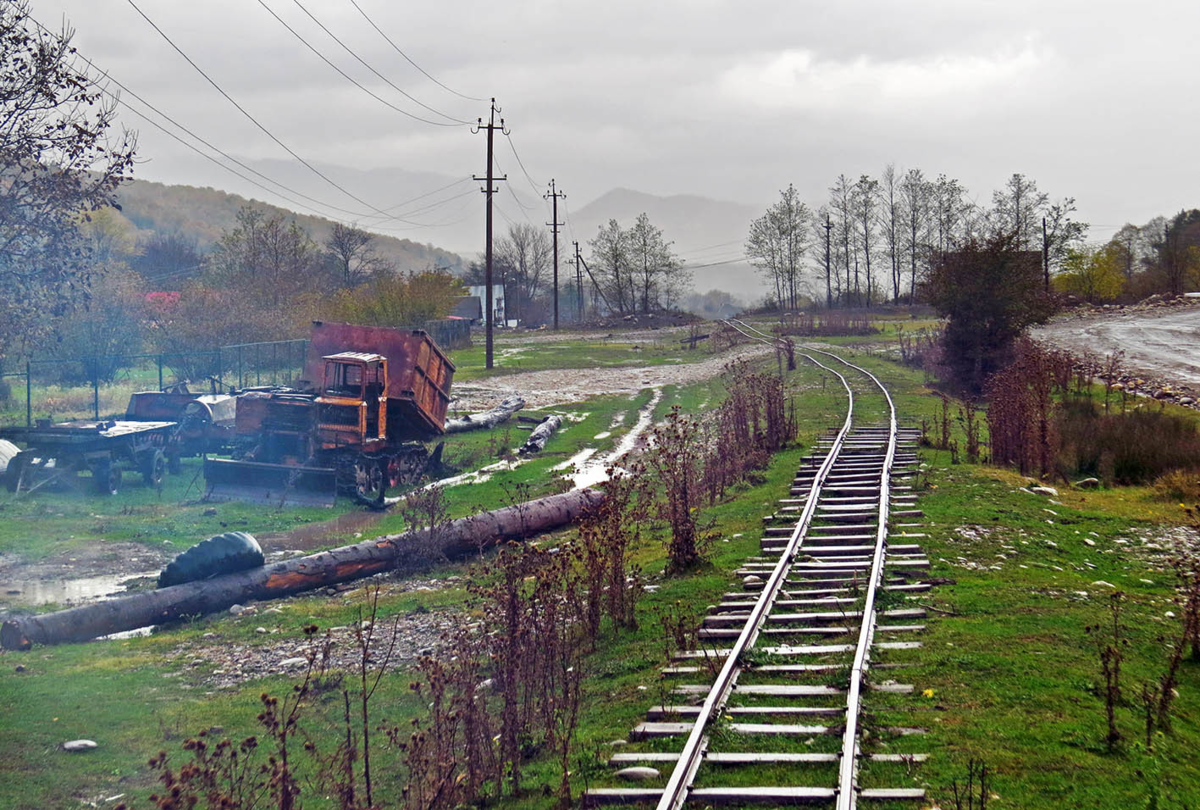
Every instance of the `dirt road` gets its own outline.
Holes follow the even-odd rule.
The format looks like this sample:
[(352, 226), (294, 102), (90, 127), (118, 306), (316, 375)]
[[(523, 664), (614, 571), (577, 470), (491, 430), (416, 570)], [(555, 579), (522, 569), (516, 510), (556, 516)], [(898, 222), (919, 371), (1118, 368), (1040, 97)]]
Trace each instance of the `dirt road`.
[(493, 406), (506, 397), (518, 394), (526, 399), (528, 409), (534, 410), (581, 401), (593, 396), (609, 394), (633, 395), (642, 390), (670, 385), (685, 385), (718, 376), (727, 364), (735, 360), (759, 356), (773, 351), (770, 347), (756, 344), (728, 351), (699, 362), (649, 366), (585, 369), (556, 369), (504, 375), (454, 386), (454, 394), (459, 398), (454, 407), (464, 411), (484, 410)]
[(1200, 389), (1200, 306), (1194, 305), (1159, 311), (1130, 311), (1061, 320), (1036, 329), (1034, 337), (1045, 339), (1079, 354), (1087, 352), (1097, 355), (1106, 355), (1120, 349), (1125, 352), (1125, 366), (1130, 371), (1194, 389)]

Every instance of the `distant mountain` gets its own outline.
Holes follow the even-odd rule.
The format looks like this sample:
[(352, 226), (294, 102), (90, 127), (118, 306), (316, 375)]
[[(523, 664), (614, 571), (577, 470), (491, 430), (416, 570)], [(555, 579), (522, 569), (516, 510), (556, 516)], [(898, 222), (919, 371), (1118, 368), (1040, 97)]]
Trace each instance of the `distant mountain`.
[(640, 213), (646, 213), (653, 224), (663, 230), (665, 238), (674, 243), (673, 248), (693, 269), (693, 282), (697, 293), (720, 288), (749, 302), (762, 297), (768, 290), (755, 269), (745, 260), (728, 261), (744, 255), (744, 244), (751, 222), (762, 214), (765, 208), (691, 195), (661, 196), (620, 188), (611, 191), (570, 214), (575, 238), (579, 239), (586, 256), (586, 244), (609, 219), (615, 219), (624, 227), (629, 227)]
[[(216, 189), (134, 180), (121, 186), (117, 195), (123, 216), (142, 232), (177, 232), (196, 239), (202, 251), (209, 251), (224, 232), (236, 226), (236, 213), (242, 206), (247, 205), (292, 219), (309, 231), (314, 240), (321, 243), (328, 237), (334, 223), (329, 219), (294, 212), (277, 206)], [(428, 244), (377, 233), (374, 244), (379, 255), (390, 260), (402, 271), (420, 270), (432, 265), (459, 271), (463, 269), (463, 259), (459, 255)]]

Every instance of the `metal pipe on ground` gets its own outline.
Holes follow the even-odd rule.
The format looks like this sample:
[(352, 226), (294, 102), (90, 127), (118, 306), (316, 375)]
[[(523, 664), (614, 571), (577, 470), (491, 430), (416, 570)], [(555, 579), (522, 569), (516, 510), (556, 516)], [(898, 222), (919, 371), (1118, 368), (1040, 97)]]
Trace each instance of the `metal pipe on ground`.
[[(393, 569), (412, 549), (428, 539), (428, 530), (393, 535), (245, 571), (122, 597), (53, 613), (11, 618), (0, 624), (0, 646), (9, 650), (28, 649), (34, 644), (54, 644), (86, 641), (102, 636), (215, 612), (246, 601), (271, 599), (361, 578)], [(603, 500), (605, 494), (595, 489), (581, 489), (455, 520), (437, 529), (436, 539), (447, 556), (462, 556), (505, 540), (522, 539), (572, 523)]]

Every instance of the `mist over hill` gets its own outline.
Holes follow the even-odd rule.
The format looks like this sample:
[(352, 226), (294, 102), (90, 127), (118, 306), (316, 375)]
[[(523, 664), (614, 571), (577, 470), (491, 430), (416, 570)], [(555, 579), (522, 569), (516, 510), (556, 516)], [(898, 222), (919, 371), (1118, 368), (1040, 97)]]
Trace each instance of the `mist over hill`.
[[(361, 226), (376, 234), (377, 250), (403, 270), (424, 268), (432, 264), (459, 271), (483, 253), (483, 196), (472, 178), (394, 168), (363, 169), (317, 163), (316, 168), (364, 199), (394, 214), (398, 218), (385, 222), (363, 220)], [(756, 270), (741, 258), (750, 223), (766, 208), (694, 195), (657, 195), (618, 187), (577, 208), (573, 197), (559, 210), (569, 223), (561, 256), (572, 256), (571, 240), (578, 240), (586, 257), (589, 253), (588, 241), (612, 218), (627, 228), (640, 213), (646, 213), (692, 270), (695, 291), (722, 289), (749, 303), (769, 292)], [(123, 186), (118, 196), (126, 217), (141, 230), (177, 231), (196, 238), (202, 250), (209, 250), (224, 230), (233, 227), (238, 208), (247, 203), (294, 218), (322, 242), (333, 221), (262, 201), (263, 192), (241, 179), (230, 175), (222, 190), (137, 180)], [(362, 209), (295, 161), (242, 159), (247, 164), (300, 193), (353, 209)], [(513, 176), (496, 197), (496, 236), (505, 234), (509, 222), (550, 221), (543, 200), (535, 198), (528, 184)]]
[(744, 254), (744, 243), (751, 222), (766, 210), (749, 205), (692, 195), (659, 196), (619, 187), (570, 213), (575, 238), (587, 256), (587, 243), (609, 219), (615, 219), (624, 226), (629, 226), (640, 213), (646, 213), (654, 225), (662, 229), (666, 239), (674, 243), (673, 248), (693, 270), (693, 285), (698, 293), (718, 288), (734, 294), (748, 303), (760, 298), (767, 292), (767, 287), (752, 266), (741, 258)]

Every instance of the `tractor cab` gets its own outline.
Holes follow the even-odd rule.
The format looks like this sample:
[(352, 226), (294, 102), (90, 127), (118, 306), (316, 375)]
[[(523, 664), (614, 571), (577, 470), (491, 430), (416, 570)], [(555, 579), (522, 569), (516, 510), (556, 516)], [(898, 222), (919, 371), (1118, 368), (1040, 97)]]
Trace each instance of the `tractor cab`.
[(378, 354), (354, 352), (343, 352), (324, 357), (324, 374), (318, 399), (320, 443), (325, 447), (360, 445), (386, 438), (388, 371), (388, 358)]

